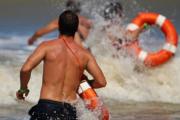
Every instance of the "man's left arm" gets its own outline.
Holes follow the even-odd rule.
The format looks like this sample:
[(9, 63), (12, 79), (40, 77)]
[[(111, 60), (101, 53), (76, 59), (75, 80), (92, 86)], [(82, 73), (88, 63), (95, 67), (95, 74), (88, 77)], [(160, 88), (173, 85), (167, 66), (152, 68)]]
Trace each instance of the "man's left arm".
[(37, 41), (38, 38), (43, 36), (47, 34), (56, 30), (56, 28), (57, 30), (59, 26), (58, 25), (58, 19), (56, 19), (50, 22), (50, 23), (43, 27), (39, 29), (29, 38), (28, 43), (30, 45), (31, 45), (36, 41)]
[(18, 99), (24, 99), (24, 95), (27, 96), (29, 92), (28, 87), (28, 83), (30, 79), (32, 69), (33, 70), (44, 58), (46, 49), (45, 51), (45, 44), (43, 43), (38, 46), (38, 47), (26, 61), (21, 69), (20, 74), (20, 88), (17, 92), (16, 94)]

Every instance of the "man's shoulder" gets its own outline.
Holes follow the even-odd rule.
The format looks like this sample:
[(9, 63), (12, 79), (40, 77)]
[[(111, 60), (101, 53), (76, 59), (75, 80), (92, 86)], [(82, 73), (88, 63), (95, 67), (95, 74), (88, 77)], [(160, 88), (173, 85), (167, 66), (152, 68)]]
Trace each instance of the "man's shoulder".
[(55, 44), (56, 43), (58, 39), (50, 39), (43, 41), (42, 44)]
[(80, 24), (86, 24), (91, 25), (92, 23), (92, 21), (88, 18), (84, 16), (79, 15), (78, 17), (79, 17)]
[(52, 47), (54, 45), (56, 45), (56, 40), (54, 39), (52, 40), (48, 40), (44, 41), (41, 43), (40, 43), (38, 47), (40, 47), (47, 48), (51, 46)]
[(79, 50), (84, 53), (87, 54), (89, 54), (89, 51), (84, 47), (82, 45), (76, 44)]
[(85, 57), (88, 59), (92, 58), (93, 56), (89, 50), (83, 47), (81, 47), (81, 49)]

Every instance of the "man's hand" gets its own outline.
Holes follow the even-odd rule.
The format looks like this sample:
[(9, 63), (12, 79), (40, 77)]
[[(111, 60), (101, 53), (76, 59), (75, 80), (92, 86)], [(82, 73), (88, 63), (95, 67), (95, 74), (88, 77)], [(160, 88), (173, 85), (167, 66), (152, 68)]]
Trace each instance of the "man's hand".
[(23, 88), (19, 89), (16, 93), (16, 95), (17, 99), (22, 100), (26, 99), (24, 98), (27, 97), (29, 93), (29, 89), (21, 89)]
[(35, 37), (31, 37), (28, 41), (28, 45), (33, 45), (33, 44), (36, 40), (36, 38)]
[(91, 80), (89, 80), (87, 76), (83, 74), (81, 78), (81, 81), (85, 81), (88, 82), (88, 83), (91, 87), (94, 81), (93, 79)]
[(126, 31), (125, 35), (126, 33), (126, 38), (128, 41), (132, 41), (137, 40), (141, 32), (142, 32), (150, 28), (150, 25), (148, 23), (144, 23), (141, 27), (133, 31)]
[(136, 29), (138, 30), (130, 31), (126, 31), (125, 35), (126, 33), (126, 38), (127, 42), (129, 42), (137, 40), (141, 31), (139, 30), (141, 29)]
[(88, 80), (88, 77), (87, 76), (83, 74), (81, 77), (81, 80)]

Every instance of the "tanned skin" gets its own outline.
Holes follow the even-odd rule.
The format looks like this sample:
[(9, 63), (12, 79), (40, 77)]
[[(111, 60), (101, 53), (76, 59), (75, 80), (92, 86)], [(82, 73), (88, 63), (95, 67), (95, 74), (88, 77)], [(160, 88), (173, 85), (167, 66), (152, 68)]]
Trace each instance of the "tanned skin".
[[(93, 82), (92, 87), (94, 88), (98, 88), (105, 87), (106, 85), (106, 81), (102, 71), (96, 62), (95, 58), (94, 58), (90, 52), (79, 45), (74, 41), (74, 37), (70, 36), (61, 35), (58, 39), (44, 42), (40, 44), (37, 48), (27, 60), (23, 66), (20, 73), (20, 88), (24, 89), (28, 88), (28, 83), (30, 79), (31, 73), (31, 72), (39, 63), (43, 61), (43, 71), (42, 86), (40, 95), (40, 99), (45, 99), (57, 101), (62, 101), (71, 102), (75, 100), (76, 100), (76, 93), (80, 83), (80, 76), (82, 76), (84, 70), (87, 70), (93, 77), (95, 81)], [(20, 99), (24, 99), (24, 94), (26, 93), (21, 93), (17, 92), (17, 98)], [(28, 95), (27, 93), (26, 96)]]

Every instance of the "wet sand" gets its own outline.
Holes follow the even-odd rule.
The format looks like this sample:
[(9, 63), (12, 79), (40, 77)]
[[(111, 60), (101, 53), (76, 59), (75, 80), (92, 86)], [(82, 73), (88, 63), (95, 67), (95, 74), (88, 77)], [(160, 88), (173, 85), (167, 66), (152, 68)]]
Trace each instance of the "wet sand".
[(110, 106), (112, 119), (110, 120), (180, 120), (180, 104), (172, 104), (164, 103), (151, 102), (147, 103), (122, 103), (114, 104)]
[(0, 120), (28, 120), (28, 114), (27, 114), (29, 109), (32, 108), (30, 107), (34, 105), (31, 103), (23, 102), (25, 103), (22, 103), (14, 105), (10, 105), (2, 106), (1, 104), (0, 109)]
[[(180, 104), (176, 104), (160, 103), (155, 102), (141, 103), (135, 103), (133, 102), (127, 103), (111, 102), (111, 104), (108, 104), (108, 106), (111, 112), (111, 120), (180, 120)], [(33, 104), (29, 103), (22, 103), (18, 105), (4, 106), (0, 106), (0, 120), (28, 120), (27, 114), (28, 110)], [(92, 119), (88, 119), (86, 120), (90, 120)]]

